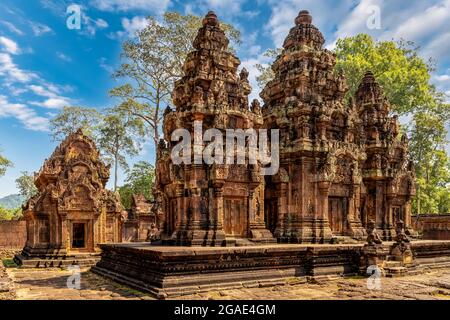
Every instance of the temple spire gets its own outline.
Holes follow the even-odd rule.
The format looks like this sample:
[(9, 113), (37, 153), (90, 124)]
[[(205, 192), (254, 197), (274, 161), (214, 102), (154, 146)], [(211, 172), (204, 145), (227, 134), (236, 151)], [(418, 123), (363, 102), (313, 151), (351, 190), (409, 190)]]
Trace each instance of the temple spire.
[(312, 17), (308, 10), (301, 10), (295, 20), (295, 25), (290, 31), (283, 45), (284, 48), (287, 49), (300, 45), (306, 45), (315, 49), (320, 50), (325, 42), (325, 40), (322, 34), (317, 27), (312, 24)]
[(312, 22), (312, 17), (307, 10), (304, 10), (300, 11), (296, 19), (295, 20), (296, 25), (305, 24), (311, 24)]

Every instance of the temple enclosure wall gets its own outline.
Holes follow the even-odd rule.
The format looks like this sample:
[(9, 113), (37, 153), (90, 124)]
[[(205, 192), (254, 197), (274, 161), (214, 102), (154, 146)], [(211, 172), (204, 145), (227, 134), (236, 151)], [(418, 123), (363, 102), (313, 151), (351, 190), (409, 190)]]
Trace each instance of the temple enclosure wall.
[(450, 240), (450, 214), (433, 214), (431, 215), (427, 215), (413, 216), (412, 218), (413, 228), (417, 231), (422, 235), (422, 239), (435, 240)]
[(0, 249), (12, 249), (23, 248), (25, 244), (27, 239), (26, 230), (26, 221), (0, 221)]

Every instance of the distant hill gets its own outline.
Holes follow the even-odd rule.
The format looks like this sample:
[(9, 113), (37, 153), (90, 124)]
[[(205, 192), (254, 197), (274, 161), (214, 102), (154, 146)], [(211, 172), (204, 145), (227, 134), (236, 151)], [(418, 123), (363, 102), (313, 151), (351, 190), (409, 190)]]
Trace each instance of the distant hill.
[(12, 194), (14, 195), (9, 195), (0, 199), (0, 207), (2, 207), (8, 209), (13, 209), (18, 208), (22, 205), (25, 200), (25, 199), (22, 195), (16, 194)]

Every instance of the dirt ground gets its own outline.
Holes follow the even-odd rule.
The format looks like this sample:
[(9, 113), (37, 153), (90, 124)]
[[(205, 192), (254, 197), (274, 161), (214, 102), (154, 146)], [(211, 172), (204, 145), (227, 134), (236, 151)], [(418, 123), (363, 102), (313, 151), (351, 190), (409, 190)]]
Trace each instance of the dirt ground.
[[(425, 274), (395, 278), (381, 278), (379, 290), (369, 289), (367, 283), (367, 279), (362, 277), (344, 278), (331, 281), (308, 283), (296, 282), (294, 278), (288, 285), (269, 287), (216, 291), (194, 295), (184, 296), (178, 299), (217, 299), (234, 300), (245, 299), (294, 300), (298, 299), (311, 300), (329, 299), (334, 300), (365, 299), (377, 299), (400, 300), (406, 299), (433, 300), (450, 299), (450, 270), (435, 270)], [(77, 287), (78, 282), (74, 280), (72, 271), (57, 269), (21, 269), (16, 267), (10, 259), (4, 259), (0, 267), (0, 299), (37, 300), (153, 300), (152, 296), (116, 283), (95, 274), (86, 269), (80, 270), (79, 287)]]

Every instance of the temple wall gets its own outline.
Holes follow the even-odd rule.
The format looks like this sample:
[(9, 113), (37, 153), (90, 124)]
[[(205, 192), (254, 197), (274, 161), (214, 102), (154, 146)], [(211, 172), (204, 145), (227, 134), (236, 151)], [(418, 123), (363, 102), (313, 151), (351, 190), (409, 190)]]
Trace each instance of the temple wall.
[(413, 228), (419, 232), (422, 236), (422, 239), (431, 240), (450, 240), (450, 214), (436, 214), (434, 215), (428, 215), (412, 216), (412, 222)]
[(24, 247), (27, 239), (26, 221), (0, 221), (0, 249), (20, 249)]

